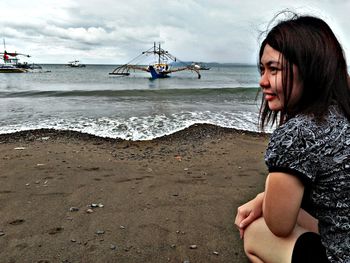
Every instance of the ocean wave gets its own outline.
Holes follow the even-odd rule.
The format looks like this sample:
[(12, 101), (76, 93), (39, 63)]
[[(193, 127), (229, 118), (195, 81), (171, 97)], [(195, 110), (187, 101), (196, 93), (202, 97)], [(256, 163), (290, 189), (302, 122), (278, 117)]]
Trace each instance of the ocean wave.
[(15, 91), (8, 91), (8, 90), (0, 92), (0, 98), (7, 98), (30, 97), (145, 97), (156, 96), (160, 97), (165, 96), (180, 96), (197, 95), (206, 96), (210, 95), (241, 94), (251, 95), (253, 96), (258, 93), (258, 88), (254, 87), (247, 87), (243, 88), (204, 88), (188, 89), (184, 88), (176, 89), (151, 89), (147, 90), (143, 89), (121, 90), (72, 90), (68, 91), (64, 90), (37, 90)]

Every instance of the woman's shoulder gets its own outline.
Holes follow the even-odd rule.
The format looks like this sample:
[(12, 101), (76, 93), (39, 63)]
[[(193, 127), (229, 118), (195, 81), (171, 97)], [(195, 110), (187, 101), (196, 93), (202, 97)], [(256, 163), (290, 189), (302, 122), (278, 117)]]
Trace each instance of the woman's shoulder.
[(315, 121), (311, 116), (307, 115), (298, 115), (290, 119), (280, 126), (275, 129), (271, 136), (270, 141), (280, 141), (287, 142), (287, 141), (291, 142), (297, 140), (301, 138), (310, 137), (314, 137), (314, 131), (317, 130), (316, 127), (317, 125)]
[(319, 171), (323, 172), (329, 170), (329, 167), (336, 167), (333, 169), (338, 169), (338, 164), (350, 156), (350, 126), (347, 118), (335, 111), (330, 111), (323, 121), (318, 120), (309, 115), (298, 115), (290, 119), (285, 123), (276, 129), (271, 136), (265, 155), (265, 160), (270, 170), (283, 168), (301, 176), (299, 178), (307, 178), (308, 181), (315, 179)]
[(315, 116), (306, 114), (300, 114), (290, 119), (282, 125), (276, 129), (273, 135), (286, 136), (301, 136), (305, 138), (311, 137), (315, 138), (320, 137), (327, 137), (327, 134), (341, 132), (345, 132), (350, 135), (350, 124), (346, 117), (342, 113), (336, 106), (331, 106), (328, 111), (326, 115), (322, 118), (316, 118)]

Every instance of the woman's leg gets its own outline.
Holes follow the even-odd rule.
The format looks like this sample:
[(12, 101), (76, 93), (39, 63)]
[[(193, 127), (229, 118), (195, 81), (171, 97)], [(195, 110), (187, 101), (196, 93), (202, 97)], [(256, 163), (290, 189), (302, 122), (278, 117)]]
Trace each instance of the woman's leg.
[(263, 216), (250, 224), (244, 232), (244, 248), (247, 255), (250, 261), (254, 263), (263, 263), (261, 262), (270, 263), (291, 263), (292, 255), (295, 243), (299, 236), (309, 231), (297, 225), (296, 227), (290, 236), (283, 238), (275, 236), (269, 229), (264, 221)]

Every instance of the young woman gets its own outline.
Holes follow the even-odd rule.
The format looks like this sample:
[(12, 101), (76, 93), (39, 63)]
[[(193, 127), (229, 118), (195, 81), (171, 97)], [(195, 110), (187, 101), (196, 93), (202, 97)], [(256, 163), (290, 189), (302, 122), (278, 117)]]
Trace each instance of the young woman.
[(261, 77), (260, 84), (263, 96), (260, 114), (260, 122), (262, 129), (268, 122), (277, 123), (278, 127), (272, 134), (265, 156), (265, 160), (269, 171), (264, 192), (257, 195), (256, 198), (239, 207), (235, 222), (244, 241), (244, 249), (251, 262), (285, 263), (316, 262), (350, 262), (350, 86), (348, 80), (347, 66), (341, 46), (329, 26), (322, 20), (315, 17), (294, 15), (292, 18), (278, 23), (267, 35), (261, 46), (259, 57)]

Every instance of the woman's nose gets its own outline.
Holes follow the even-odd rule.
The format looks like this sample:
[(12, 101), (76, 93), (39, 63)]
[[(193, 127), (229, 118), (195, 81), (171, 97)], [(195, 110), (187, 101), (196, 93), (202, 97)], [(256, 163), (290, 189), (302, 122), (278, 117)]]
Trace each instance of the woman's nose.
[(269, 82), (268, 77), (267, 79), (267, 75), (268, 74), (265, 73), (261, 74), (261, 77), (259, 83), (260, 87), (268, 87), (270, 83)]

